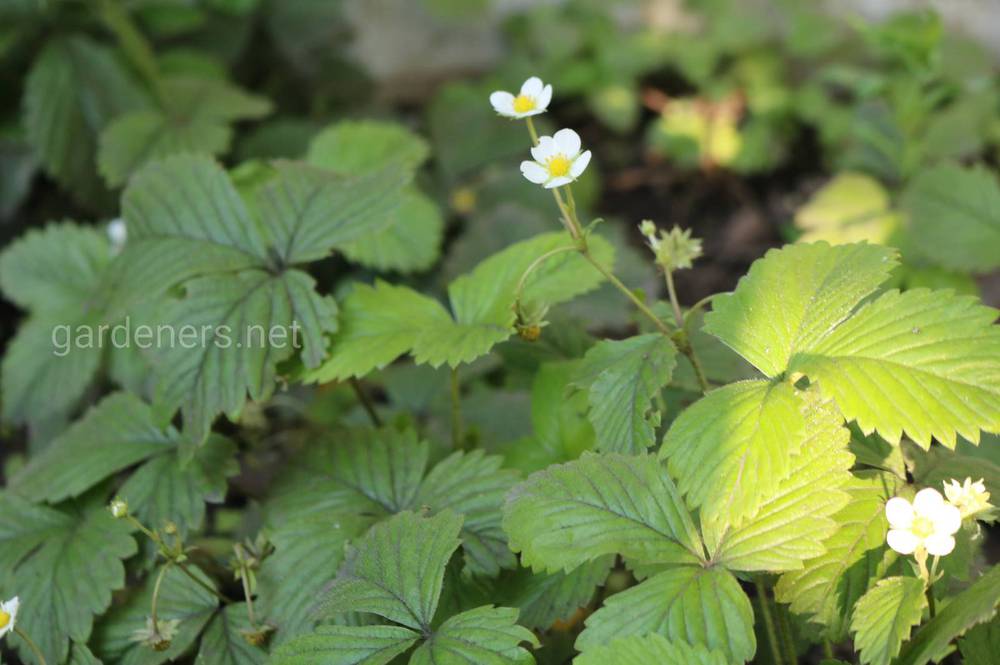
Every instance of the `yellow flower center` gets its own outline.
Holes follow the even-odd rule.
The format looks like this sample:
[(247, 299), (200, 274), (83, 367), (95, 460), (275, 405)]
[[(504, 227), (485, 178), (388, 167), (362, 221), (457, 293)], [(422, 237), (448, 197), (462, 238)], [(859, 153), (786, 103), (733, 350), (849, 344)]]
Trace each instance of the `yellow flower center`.
[(571, 161), (562, 155), (557, 155), (548, 160), (547, 165), (547, 170), (552, 178), (563, 177), (569, 174), (571, 165)]
[(513, 105), (514, 111), (518, 113), (525, 113), (534, 110), (536, 106), (535, 100), (531, 97), (523, 95), (518, 95), (514, 100)]
[(933, 534), (935, 531), (934, 523), (931, 519), (923, 516), (917, 516), (913, 521), (911, 528), (911, 532), (917, 537), (921, 539), (925, 539)]
[(6, 628), (9, 624), (11, 619), (11, 615), (6, 611), (0, 610), (0, 629)]

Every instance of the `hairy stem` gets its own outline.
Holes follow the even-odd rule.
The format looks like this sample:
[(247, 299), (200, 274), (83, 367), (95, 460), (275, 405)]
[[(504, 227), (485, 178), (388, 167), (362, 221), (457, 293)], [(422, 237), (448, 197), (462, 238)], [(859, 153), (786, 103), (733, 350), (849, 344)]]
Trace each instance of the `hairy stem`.
[(47, 665), (47, 662), (42, 652), (38, 646), (27, 634), (21, 627), (15, 625), (13, 629), (16, 634), (26, 643), (38, 661), (40, 665)]
[(226, 604), (235, 602), (235, 601), (202, 580), (192, 573), (184, 563), (177, 561), (174, 562), (183, 573), (193, 581), (203, 588), (210, 592)]
[(690, 342), (685, 325), (684, 317), (679, 303), (671, 269), (665, 269), (664, 274), (671, 306), (679, 332), (676, 340), (678, 348), (688, 359), (692, 366), (702, 392), (706, 393), (710, 390), (710, 385), (705, 374), (699, 358)]
[(460, 382), (457, 367), (452, 367), (451, 372), (451, 418), (452, 442), (454, 450), (459, 450), (464, 448), (464, 428), (461, 407)]
[(784, 665), (784, 661), (777, 634), (773, 613), (773, 608), (772, 603), (765, 586), (760, 578), (755, 578), (754, 582), (764, 622), (765, 629), (775, 665)]
[(355, 377), (350, 377), (349, 382), (357, 397), (372, 423), (376, 427), (382, 427), (382, 422), (373, 404), (361, 385), (359, 380)]

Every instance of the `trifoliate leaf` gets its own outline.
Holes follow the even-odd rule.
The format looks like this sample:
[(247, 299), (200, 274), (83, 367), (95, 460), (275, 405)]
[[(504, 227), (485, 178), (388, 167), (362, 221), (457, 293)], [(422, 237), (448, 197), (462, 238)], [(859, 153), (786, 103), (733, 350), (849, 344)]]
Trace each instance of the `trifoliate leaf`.
[(368, 517), (333, 516), (320, 512), (288, 519), (270, 532), (269, 539), (275, 551), (265, 559), (258, 574), (258, 594), (254, 609), (276, 629), (270, 643), (277, 645), (310, 631), (316, 622), (314, 610), (321, 593), (333, 579), (343, 560), (346, 544), (365, 531), (373, 521)]
[(890, 577), (880, 581), (855, 604), (851, 625), (855, 648), (860, 654), (862, 663), (874, 665), (889, 665), (898, 653), (902, 645), (909, 637), (912, 628), (920, 623), (923, 612), (927, 604), (923, 580), (910, 577)]
[(314, 633), (302, 636), (276, 649), (272, 656), (271, 665), (386, 665), (413, 645), (420, 637), (419, 633), (400, 626), (322, 626)]
[(27, 465), (9, 481), (10, 489), (32, 500), (54, 503), (67, 498), (78, 496), (112, 474), (151, 457), (170, 453), (178, 444), (178, 435), (171, 427), (165, 430), (154, 425), (151, 408), (136, 396), (126, 393), (115, 393), (103, 399), (39, 454), (32, 457)]
[(974, 626), (989, 620), (994, 616), (1000, 603), (1000, 567), (994, 566), (991, 570), (983, 575), (965, 590), (952, 598), (951, 602), (920, 628), (905, 646), (896, 662), (899, 665), (925, 665), (930, 662), (942, 659), (946, 654), (952, 641)]
[(866, 435), (874, 431), (891, 443), (898, 443), (903, 434), (926, 449), (933, 438), (954, 449), (957, 434), (975, 443), (979, 441), (979, 430), (1000, 431), (1000, 409), (995, 408), (1000, 395), (1000, 328), (994, 324), (998, 311), (979, 304), (976, 298), (918, 289), (902, 293), (891, 291), (860, 309), (856, 314), (794, 355), (789, 371), (805, 373), (824, 393), (833, 397), (846, 419), (855, 420)]
[(802, 399), (788, 383), (771, 383), (763, 381), (743, 381), (712, 391), (682, 413), (674, 422), (665, 437), (659, 455), (668, 461), (671, 476), (678, 479), (678, 488), (685, 496), (688, 507), (700, 509), (702, 528), (712, 549), (724, 524), (736, 524), (757, 511), (766, 498), (774, 495), (781, 480), (789, 475), (792, 468), (792, 459), (800, 450), (806, 437)]
[(585, 454), (578, 461), (552, 466), (531, 476), (512, 490), (504, 508), (504, 528), (509, 535), (511, 548), (520, 552), (522, 562), (540, 571), (569, 571), (581, 564), (607, 554), (618, 553), (632, 559), (653, 563), (692, 563), (703, 559), (703, 549), (700, 538), (677, 490), (666, 471), (652, 455), (626, 456), (616, 454)]
[(533, 629), (548, 629), (557, 621), (567, 621), (581, 608), (589, 603), (597, 587), (603, 585), (614, 562), (614, 556), (606, 555), (580, 565), (569, 572), (541, 573), (532, 573), (529, 569), (521, 568), (514, 572), (502, 575), (495, 583), (500, 603), (520, 608), (518, 623)]
[[(107, 609), (111, 602), (111, 592), (125, 585), (125, 571), (122, 560), (134, 554), (137, 548), (127, 524), (115, 520), (105, 506), (72, 505), (64, 510), (35, 505), (8, 493), (0, 495), (0, 583), (6, 594), (23, 599), (16, 622), (38, 645), (48, 662), (60, 663), (68, 656), (70, 641), (86, 643), (90, 636), (94, 617)], [(32, 657), (22, 642), (18, 642), (23, 657), (29, 661)]]
[[(131, 597), (122, 605), (116, 606), (95, 627), (94, 645), (102, 659), (122, 665), (154, 665), (178, 658), (188, 652), (204, 628), (212, 618), (218, 606), (218, 600), (213, 594), (190, 578), (174, 565), (165, 572), (161, 585), (157, 603), (157, 619), (161, 622), (177, 622), (170, 645), (165, 651), (157, 651), (135, 640), (136, 633), (147, 627), (154, 588), (162, 568), (155, 569), (147, 577), (140, 591)], [(206, 584), (213, 584), (200, 570), (189, 566), (189, 570)]]
[(202, 637), (195, 665), (264, 665), (268, 660), (266, 651), (261, 647), (253, 644), (256, 635), (261, 635), (262, 642), (266, 634), (260, 633), (261, 627), (252, 625), (248, 617), (246, 604), (241, 602), (227, 605), (223, 610), (217, 612)]
[(377, 172), (389, 167), (401, 170), (415, 170), (428, 156), (429, 148), (425, 140), (399, 124), (379, 121), (362, 120), (340, 122), (326, 128), (316, 135), (310, 144), (306, 158), (310, 164), (343, 175), (355, 175)]
[(723, 532), (713, 560), (731, 570), (776, 572), (801, 569), (805, 560), (823, 555), (826, 551), (822, 543), (836, 532), (840, 525), (831, 517), (848, 503), (850, 496), (840, 488), (851, 480), (850, 470), (855, 458), (847, 449), (850, 434), (833, 405), (818, 399), (817, 395), (811, 393), (806, 395), (804, 440), (799, 453), (792, 458), (788, 474), (778, 484), (773, 494), (767, 495), (757, 512), (742, 522), (733, 524)]
[[(159, 324), (179, 333), (176, 341), (157, 348), (153, 362), (158, 378), (153, 406), (161, 419), (168, 419), (180, 407), (184, 416), (185, 431), (195, 441), (203, 440), (218, 412), (237, 416), (248, 398), (259, 401), (265, 399), (274, 391), (278, 363), (288, 358), (300, 347), (306, 366), (315, 366), (324, 353), (323, 333), (333, 330), (336, 325), (334, 300), (316, 294), (313, 279), (303, 271), (289, 270), (277, 276), (256, 269), (224, 275), (212, 275), (187, 281), (184, 296), (168, 301)], [(185, 331), (192, 334), (185, 340), (179, 336)]]
[(731, 572), (719, 567), (684, 566), (670, 568), (627, 590), (609, 597), (602, 608), (587, 618), (586, 628), (577, 639), (576, 647), (585, 652), (621, 637), (634, 637), (654, 633), (661, 634), (670, 641), (684, 641), (723, 652), (729, 662), (746, 662), (756, 652), (756, 641), (753, 629), (753, 612), (750, 601)]
[(247, 93), (224, 81), (182, 75), (163, 78), (159, 83), (161, 108), (138, 110), (118, 116), (101, 133), (97, 160), (100, 172), (109, 186), (118, 187), (147, 162), (180, 153), (224, 154), (229, 148), (233, 133), (231, 125), (234, 121), (259, 118), (267, 114), (271, 107), (266, 99)]
[(772, 377), (782, 374), (796, 351), (809, 348), (832, 328), (847, 317), (860, 300), (874, 291), (885, 281), (896, 264), (894, 251), (881, 246), (862, 244), (831, 246), (821, 243), (794, 245), (771, 251), (753, 264), (734, 292), (713, 298), (713, 311), (705, 316), (705, 330), (720, 339), (752, 363), (765, 374)]
[(340, 612), (367, 612), (377, 614), (396, 623), (424, 632), (429, 630), (437, 607), (446, 566), (452, 554), (460, 543), (458, 536), (462, 522), (462, 517), (449, 511), (430, 518), (423, 518), (407, 510), (372, 527), (352, 548), (333, 583), (329, 586), (323, 602), (324, 614)]
[(832, 517), (840, 528), (822, 543), (826, 553), (804, 562), (803, 569), (785, 573), (779, 579), (775, 589), (776, 600), (791, 604), (792, 612), (808, 615), (816, 622), (826, 627), (825, 634), (836, 641), (845, 636), (854, 604), (867, 589), (873, 577), (883, 570), (888, 549), (885, 544), (885, 535), (888, 527), (884, 513), (885, 502), (894, 495), (898, 481), (891, 473), (868, 473), (849, 482), (840, 489), (850, 495), (850, 502)]
[(403, 191), (399, 207), (388, 215), (388, 224), (383, 228), (364, 235), (355, 240), (341, 244), (339, 248), (349, 260), (381, 272), (396, 271), (405, 273), (426, 270), (438, 260), (444, 229), (444, 220), (440, 210), (434, 201), (411, 186)]
[(876, 179), (860, 173), (844, 172), (835, 176), (813, 195), (807, 203), (796, 212), (794, 221), (796, 226), (803, 231), (802, 241), (807, 242), (822, 240), (835, 244), (865, 241), (876, 243), (885, 243), (900, 224), (899, 214), (891, 210), (889, 193)]
[(909, 214), (912, 227), (910, 236), (918, 249), (931, 261), (956, 270), (984, 272), (1000, 267), (1000, 187), (993, 172), (983, 167), (966, 168), (953, 164), (942, 164), (924, 169), (915, 176), (904, 193), (903, 205)]
[(588, 351), (578, 369), (577, 385), (587, 388), (590, 407), (589, 418), (597, 435), (597, 445), (600, 450), (630, 454), (643, 452), (655, 443), (655, 428), (659, 424), (660, 412), (652, 407), (653, 398), (669, 383), (676, 360), (676, 348), (663, 334), (651, 333), (619, 341), (609, 340), (600, 342)]
[(410, 661), (411, 665), (463, 665), (467, 663), (494, 665), (533, 664), (535, 659), (520, 644), (526, 642), (536, 647), (540, 644), (532, 632), (516, 623), (518, 610), (510, 608), (484, 606), (458, 614), (444, 621), (413, 654)]
[[(456, 279), (448, 288), (454, 320), (440, 303), (409, 288), (376, 281), (374, 286), (357, 285), (342, 303), (339, 333), (334, 337), (330, 357), (320, 369), (308, 375), (308, 379), (322, 382), (363, 375), (388, 364), (404, 353), (410, 352), (417, 363), (436, 367), (446, 363), (452, 367), (474, 360), (514, 333), (514, 306), (522, 276), (533, 263), (554, 249), (567, 246), (570, 241), (563, 233), (548, 233), (515, 244), (485, 260), (473, 271)], [(603, 280), (602, 275), (573, 252), (562, 252), (539, 263), (522, 284), (522, 303), (530, 310), (560, 303), (593, 289)], [(607, 266), (613, 261), (613, 251), (608, 243), (592, 237), (591, 248), (595, 256)]]
[(652, 633), (641, 637), (632, 636), (616, 639), (605, 645), (597, 646), (578, 656), (573, 661), (573, 665), (647, 665), (652, 662), (661, 665), (728, 665), (724, 652), (710, 650), (703, 646), (692, 645), (683, 640), (672, 641), (657, 633)]
[(88, 38), (79, 36), (50, 42), (35, 61), (27, 79), (24, 97), (23, 117), (27, 135), (46, 171), (78, 200), (88, 205), (98, 205), (107, 194), (95, 169), (98, 135), (107, 124), (121, 113), (147, 106), (149, 102), (110, 49), (99, 45)]

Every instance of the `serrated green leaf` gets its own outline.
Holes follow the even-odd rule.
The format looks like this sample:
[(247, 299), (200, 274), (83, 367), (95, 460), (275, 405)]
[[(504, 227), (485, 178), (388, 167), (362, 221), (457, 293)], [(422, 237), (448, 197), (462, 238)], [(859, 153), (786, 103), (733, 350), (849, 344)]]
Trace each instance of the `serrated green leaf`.
[[(388, 364), (404, 353), (410, 352), (417, 363), (436, 367), (446, 363), (452, 367), (474, 360), (514, 333), (514, 303), (521, 277), (531, 264), (552, 250), (566, 245), (570, 241), (562, 233), (548, 233), (515, 244), (485, 260), (473, 271), (456, 279), (448, 288), (454, 319), (440, 303), (409, 288), (376, 281), (374, 286), (357, 285), (342, 304), (340, 332), (334, 337), (330, 357), (320, 369), (307, 375), (307, 380), (328, 381), (360, 376)], [(593, 289), (602, 281), (602, 276), (573, 252), (565, 252), (541, 262), (523, 284), (522, 302), (529, 308), (558, 304)], [(594, 238), (591, 243), (593, 253), (608, 266), (614, 252), (607, 243)]]
[(767, 495), (757, 512), (742, 522), (731, 525), (721, 538), (713, 560), (730, 570), (778, 572), (801, 569), (805, 560), (823, 555), (826, 551), (822, 543), (839, 529), (839, 525), (832, 517), (849, 502), (850, 496), (840, 488), (851, 480), (850, 470), (855, 458), (847, 449), (850, 435), (837, 411), (830, 403), (819, 400), (815, 394), (808, 394), (805, 409), (805, 437), (799, 453), (792, 458), (790, 471), (778, 484), (773, 494)]
[(101, 133), (97, 156), (98, 168), (109, 186), (118, 187), (147, 162), (182, 153), (200, 153), (219, 155), (228, 151), (232, 137), (231, 123), (238, 120), (261, 118), (271, 110), (270, 103), (265, 99), (248, 93), (226, 82), (210, 78), (198, 78), (186, 75), (164, 77), (159, 83), (161, 108), (138, 110), (118, 116)]
[[(90, 636), (94, 617), (107, 609), (111, 602), (111, 592), (125, 585), (125, 572), (122, 560), (134, 554), (137, 549), (128, 525), (115, 520), (104, 506), (72, 505), (63, 510), (34, 505), (7, 492), (0, 496), (0, 583), (6, 595), (21, 597), (21, 607), (17, 617), (18, 626), (31, 636), (49, 662), (62, 662), (69, 654), (70, 640), (86, 644)], [(22, 642), (18, 644), (25, 659), (32, 659), (30, 652)]]
[(845, 172), (836, 175), (811, 197), (809, 201), (796, 212), (794, 221), (796, 226), (803, 231), (802, 241), (807, 242), (822, 240), (835, 244), (865, 241), (876, 243), (885, 243), (900, 224), (899, 214), (891, 210), (889, 193), (876, 179), (861, 173)]
[(520, 608), (519, 623), (530, 628), (544, 630), (549, 628), (557, 621), (567, 621), (581, 608), (589, 603), (598, 586), (603, 585), (614, 563), (614, 556), (607, 555), (582, 564), (568, 572), (558, 572), (546, 574), (532, 573), (529, 569), (521, 568), (514, 572), (503, 575), (497, 580), (496, 589), (499, 603)]
[(892, 474), (869, 472), (850, 481), (840, 489), (850, 495), (850, 502), (832, 517), (840, 528), (822, 543), (826, 553), (804, 562), (803, 569), (784, 573), (774, 588), (777, 601), (791, 604), (791, 610), (796, 613), (809, 615), (814, 621), (826, 627), (825, 634), (838, 641), (846, 634), (853, 606), (884, 566), (888, 549), (885, 544), (885, 535), (888, 528), (884, 513), (885, 502), (895, 494), (898, 481)]
[(670, 381), (676, 362), (676, 350), (672, 343), (661, 334), (652, 333), (621, 340), (606, 340), (598, 343), (587, 352), (578, 369), (577, 385), (587, 388), (590, 407), (589, 417), (597, 436), (597, 445), (600, 450), (630, 454), (643, 452), (655, 443), (655, 427), (659, 424), (660, 412), (652, 407), (653, 399)]
[(769, 252), (754, 264), (733, 293), (713, 298), (713, 311), (705, 316), (705, 330), (719, 338), (767, 375), (773, 377), (785, 371), (789, 361), (797, 351), (809, 348), (831, 329), (846, 318), (861, 299), (875, 291), (887, 278), (896, 264), (895, 251), (881, 246), (862, 244), (830, 246), (824, 242), (794, 245)]
[(909, 577), (890, 577), (880, 581), (855, 604), (851, 626), (855, 648), (860, 654), (862, 663), (876, 665), (889, 665), (909, 636), (912, 628), (920, 623), (927, 601), (924, 594), (924, 584), (921, 579)]
[(72, 642), (68, 661), (66, 665), (102, 665), (86, 645), (76, 642)]
[(429, 153), (429, 147), (425, 140), (397, 123), (367, 120), (339, 122), (324, 129), (314, 137), (310, 144), (306, 158), (308, 162), (318, 167), (344, 175), (356, 175), (376, 172), (388, 167), (412, 171), (425, 161)]
[(578, 461), (552, 466), (531, 476), (512, 490), (504, 507), (503, 525), (510, 539), (511, 549), (520, 552), (522, 562), (540, 571), (568, 571), (583, 563), (607, 554), (617, 553), (636, 560), (653, 563), (694, 563), (704, 556), (700, 538), (675, 486), (655, 457), (647, 455), (585, 454)]
[(903, 195), (903, 205), (909, 214), (912, 230), (911, 238), (922, 254), (935, 263), (957, 270), (983, 272), (1000, 267), (1000, 187), (993, 172), (983, 167), (964, 168), (954, 164), (942, 164), (924, 169), (913, 178)]
[(396, 271), (405, 273), (422, 271), (431, 267), (438, 260), (444, 231), (444, 220), (441, 212), (435, 202), (411, 186), (403, 191), (399, 207), (389, 214), (388, 224), (383, 228), (367, 234), (352, 241), (340, 244), (339, 248), (347, 258), (354, 262), (381, 272)]
[(352, 548), (333, 583), (329, 586), (322, 605), (324, 613), (349, 612), (370, 612), (419, 631), (429, 631), (438, 603), (445, 569), (452, 554), (460, 544), (458, 537), (462, 522), (461, 516), (451, 512), (443, 512), (433, 517), (423, 518), (406, 510), (373, 526)]
[(165, 430), (154, 425), (151, 408), (136, 396), (126, 393), (115, 393), (105, 398), (39, 454), (32, 457), (27, 465), (10, 480), (8, 488), (32, 500), (54, 503), (64, 499), (78, 496), (112, 474), (146, 459), (172, 451), (178, 445), (178, 435), (171, 427)]
[(994, 325), (998, 311), (979, 304), (976, 298), (918, 289), (902, 293), (891, 291), (861, 308), (856, 314), (796, 354), (791, 360), (790, 371), (805, 373), (826, 394), (833, 397), (846, 419), (855, 420), (866, 435), (874, 431), (891, 443), (898, 443), (903, 434), (927, 449), (933, 437), (952, 449), (956, 443), (956, 433), (975, 443), (979, 441), (979, 430), (1000, 431), (1000, 409), (995, 408), (1000, 395), (1000, 327)]
[(107, 195), (95, 169), (98, 134), (114, 118), (124, 112), (145, 107), (149, 102), (111, 50), (85, 37), (77, 36), (50, 42), (35, 61), (28, 76), (23, 102), (23, 115), (27, 136), (46, 171), (83, 203), (91, 206), (99, 205)]
[(652, 662), (661, 665), (727, 665), (727, 661), (723, 652), (710, 650), (703, 646), (692, 645), (682, 640), (671, 641), (656, 632), (640, 637), (632, 636), (613, 640), (606, 645), (598, 646), (576, 657), (573, 661), (574, 665), (647, 665)]
[(688, 507), (700, 509), (702, 526), (710, 551), (718, 541), (718, 535), (725, 524), (737, 524), (758, 510), (765, 498), (774, 495), (781, 480), (790, 474), (793, 456), (799, 452), (806, 436), (802, 399), (789, 384), (760, 381), (743, 381), (710, 392), (682, 413), (667, 432), (659, 453), (668, 463), (671, 476), (678, 479), (678, 488), (685, 496)]
[(753, 656), (756, 650), (756, 641), (753, 630), (753, 612), (750, 601), (733, 575), (724, 569), (715, 567), (685, 566), (670, 568), (627, 590), (609, 597), (602, 608), (587, 618), (586, 628), (577, 639), (576, 647), (584, 652), (607, 643), (616, 638), (659, 633), (671, 641), (685, 641), (724, 653), (729, 662), (746, 662)]
[(300, 637), (289, 643), (281, 646), (272, 654), (271, 665), (385, 665), (411, 647), (420, 638), (420, 634), (402, 626), (322, 626), (314, 633)]
[[(124, 604), (114, 607), (95, 627), (93, 644), (102, 659), (122, 665), (154, 665), (178, 658), (188, 652), (213, 616), (218, 606), (218, 599), (205, 588), (195, 582), (176, 567), (171, 567), (164, 575), (157, 604), (158, 621), (168, 622), (177, 621), (175, 634), (168, 649), (157, 651), (135, 640), (133, 635), (147, 627), (147, 620), (150, 615), (152, 597), (156, 581), (163, 568), (157, 568), (148, 575), (140, 591), (129, 598)], [(193, 573), (208, 585), (213, 583), (196, 567)]]
[(974, 626), (989, 620), (994, 616), (1000, 601), (1000, 566), (994, 566), (991, 570), (980, 577), (969, 587), (955, 596), (947, 606), (939, 611), (937, 615), (922, 626), (905, 646), (896, 662), (899, 665), (924, 665), (933, 660), (938, 660), (944, 657), (951, 642)]
[(965, 665), (990, 665), (996, 654), (1000, 652), (1000, 618), (994, 618), (991, 622), (978, 625), (966, 633), (958, 642)]
[(516, 609), (485, 606), (453, 616), (440, 625), (413, 654), (410, 660), (411, 665), (462, 665), (469, 663), (484, 665), (534, 664), (534, 657), (519, 644), (526, 642), (534, 646), (540, 644), (532, 632), (516, 623), (518, 613)]
[(195, 665), (264, 665), (267, 661), (267, 653), (259, 646), (254, 646), (248, 637), (260, 628), (251, 625), (248, 617), (246, 603), (231, 603), (216, 614), (202, 636)]

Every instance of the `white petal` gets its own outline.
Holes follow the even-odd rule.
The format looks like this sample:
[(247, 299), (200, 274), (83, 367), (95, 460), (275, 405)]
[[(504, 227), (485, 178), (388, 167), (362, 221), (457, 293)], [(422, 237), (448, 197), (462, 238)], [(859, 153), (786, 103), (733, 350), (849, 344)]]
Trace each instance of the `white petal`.
[(511, 93), (503, 91), (495, 91), (490, 96), (490, 103), (498, 114), (510, 117), (515, 117), (514, 105), (514, 97)]
[(544, 185), (546, 189), (551, 189), (569, 184), (573, 181), (571, 177), (561, 176), (552, 179)]
[(912, 523), (914, 515), (913, 507), (907, 500), (901, 497), (894, 497), (887, 502), (885, 508), (886, 517), (890, 525), (896, 529), (908, 529)]
[(570, 171), (570, 175), (575, 179), (581, 175), (587, 167), (591, 159), (591, 151), (588, 150), (579, 155), (572, 163)]
[(524, 82), (520, 90), (520, 94), (531, 98), (537, 100), (540, 96), (543, 90), (543, 83), (541, 79), (537, 77), (531, 77)]
[(534, 183), (541, 184), (545, 182), (548, 178), (548, 172), (540, 165), (532, 161), (523, 161), (520, 166), (520, 169), (525, 178)]
[(947, 535), (936, 534), (925, 539), (924, 544), (929, 554), (937, 556), (943, 556), (952, 552), (956, 544), (953, 536)]
[(944, 481), (943, 485), (944, 487), (945, 495), (949, 501), (956, 502), (962, 494), (962, 487), (957, 480), (953, 480), (949, 481)]
[(892, 529), (888, 532), (886, 540), (890, 548), (899, 553), (904, 555), (911, 554), (919, 544), (920, 540), (908, 530), (898, 529)]
[(539, 138), (539, 143), (531, 149), (532, 157), (538, 162), (543, 164), (560, 152), (559, 147), (553, 137), (547, 136), (543, 136)]
[(916, 495), (913, 501), (913, 509), (917, 514), (932, 517), (940, 508), (944, 503), (944, 499), (940, 493), (935, 489), (931, 488), (926, 488), (919, 491)]
[(960, 529), (962, 521), (960, 509), (950, 504), (943, 504), (938, 510), (932, 518), (934, 523), (936, 535), (950, 535), (955, 533)]
[(581, 140), (578, 134), (574, 130), (566, 128), (556, 132), (553, 137), (561, 152), (565, 155), (570, 158), (574, 157), (579, 154), (581, 147)]
[(536, 105), (540, 112), (546, 110), (552, 100), (553, 89), (551, 84), (544, 87), (536, 100)]

